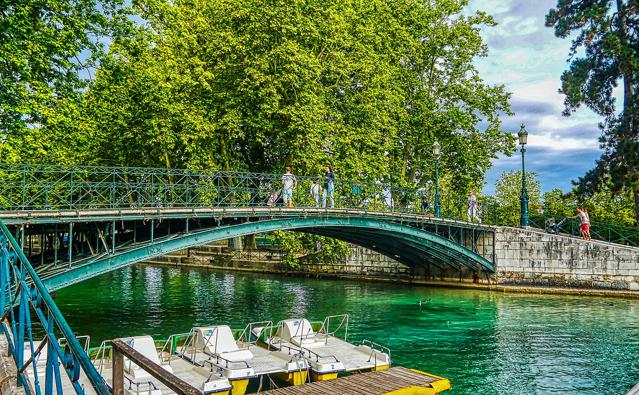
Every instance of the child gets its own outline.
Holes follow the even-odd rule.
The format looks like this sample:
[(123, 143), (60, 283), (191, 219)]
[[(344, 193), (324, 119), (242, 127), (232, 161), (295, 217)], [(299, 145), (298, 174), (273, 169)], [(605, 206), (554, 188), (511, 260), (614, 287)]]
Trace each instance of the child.
[(293, 189), (297, 186), (297, 180), (295, 176), (291, 172), (291, 167), (286, 165), (285, 173), (282, 177), (282, 197), (285, 206), (289, 207), (293, 207), (292, 194)]
[(320, 193), (321, 189), (320, 184), (320, 179), (319, 178), (315, 179), (314, 184), (311, 186), (310, 193), (315, 203), (315, 207), (319, 208), (320, 206)]

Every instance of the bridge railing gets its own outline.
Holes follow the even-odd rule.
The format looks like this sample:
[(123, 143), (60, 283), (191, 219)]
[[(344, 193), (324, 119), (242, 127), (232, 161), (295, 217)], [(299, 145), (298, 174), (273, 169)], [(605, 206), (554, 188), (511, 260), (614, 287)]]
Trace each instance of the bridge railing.
[[(105, 395), (110, 393), (105, 382), (90, 361), (86, 353), (28, 260), (16, 240), (4, 224), (0, 221), (0, 311), (4, 314), (0, 327), (6, 339), (18, 373), (18, 385), (22, 386), (27, 395), (51, 394), (55, 384), (58, 393), (62, 393), (62, 382), (64, 374), (77, 394), (85, 394), (84, 386), (80, 379), (83, 376), (99, 395)], [(35, 339), (34, 330), (44, 334), (44, 339)], [(65, 339), (64, 350), (59, 342), (61, 338)]]
[[(121, 208), (200, 207), (258, 207), (272, 205), (281, 205), (282, 174), (203, 170), (125, 167), (68, 166), (56, 165), (22, 165), (0, 164), (0, 211), (39, 210), (75, 210)], [(334, 183), (334, 207), (374, 211), (423, 213), (422, 200), (426, 192), (418, 189), (400, 188), (385, 183), (338, 179)], [(297, 176), (297, 186), (292, 192), (295, 207), (324, 207), (324, 177)], [(442, 212), (444, 218), (466, 219), (466, 201), (443, 199)], [(482, 216), (494, 224), (494, 206), (485, 204)], [(310, 189), (316, 181), (323, 189), (317, 202)], [(433, 213), (433, 197), (431, 192), (429, 196), (430, 209), (426, 213)], [(326, 193), (326, 206), (331, 207), (331, 197)], [(280, 198), (270, 203), (272, 195), (279, 193)]]
[[(631, 246), (639, 247), (639, 227), (633, 227), (613, 225), (606, 223), (595, 221), (591, 221), (590, 231), (592, 239)], [(544, 229), (548, 231), (555, 232), (555, 230), (549, 228), (548, 224), (548, 220), (552, 218), (555, 224), (560, 222), (566, 217), (562, 215), (555, 216), (549, 215), (532, 216), (530, 219), (530, 225), (535, 228)], [(581, 236), (580, 231), (580, 220), (566, 219), (556, 231), (562, 234), (566, 234), (574, 236)]]

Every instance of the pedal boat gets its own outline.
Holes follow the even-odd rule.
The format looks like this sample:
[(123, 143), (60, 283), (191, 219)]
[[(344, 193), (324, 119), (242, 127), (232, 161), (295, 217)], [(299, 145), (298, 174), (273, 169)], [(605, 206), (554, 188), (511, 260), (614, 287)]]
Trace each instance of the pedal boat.
[[(361, 344), (355, 345), (346, 341), (348, 330), (348, 314), (327, 316), (316, 333), (310, 322), (305, 318), (282, 320), (277, 325), (276, 335), (268, 339), (268, 346), (283, 353), (300, 352), (310, 362), (312, 381), (321, 381), (335, 379), (341, 372), (360, 372), (381, 370), (389, 368), (391, 364), (390, 349), (368, 340), (363, 340)], [(338, 337), (336, 333), (343, 333), (343, 338)]]
[[(136, 336), (119, 339), (138, 352), (173, 375), (201, 390), (203, 394), (211, 394), (228, 395), (232, 388), (229, 380), (216, 371), (211, 371), (203, 367), (196, 366), (171, 353), (166, 351), (167, 345), (158, 353), (155, 342), (151, 336)], [(130, 395), (167, 395), (175, 393), (132, 361), (125, 357), (124, 364), (125, 394)], [(105, 379), (108, 385), (112, 386), (112, 369), (111, 356), (107, 352), (109, 348), (106, 340), (99, 348), (93, 361), (94, 365)]]

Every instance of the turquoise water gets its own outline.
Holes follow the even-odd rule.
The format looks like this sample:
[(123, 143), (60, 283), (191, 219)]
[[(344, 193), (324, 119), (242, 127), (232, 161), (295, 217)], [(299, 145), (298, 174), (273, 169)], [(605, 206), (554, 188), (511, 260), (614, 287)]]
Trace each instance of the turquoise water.
[[(134, 266), (95, 278), (59, 291), (55, 300), (77, 335), (88, 334), (94, 343), (121, 336), (148, 334), (162, 339), (173, 333), (186, 332), (195, 325), (227, 324), (240, 328), (250, 321), (273, 320), (303, 316), (313, 320), (322, 320), (325, 315), (350, 313), (349, 339), (356, 341), (366, 338), (388, 346), (392, 351), (393, 363), (419, 369), (451, 379), (454, 394), (623, 394), (639, 381), (639, 301), (588, 297), (514, 294), (480, 291), (419, 287), (397, 284), (320, 280), (145, 266)], [(421, 307), (416, 303), (425, 300)]]

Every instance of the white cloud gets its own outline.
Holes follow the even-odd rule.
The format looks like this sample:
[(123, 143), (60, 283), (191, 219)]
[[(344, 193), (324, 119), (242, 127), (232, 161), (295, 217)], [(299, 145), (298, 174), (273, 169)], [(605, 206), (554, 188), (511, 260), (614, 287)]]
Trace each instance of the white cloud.
[[(489, 56), (477, 60), (476, 65), (482, 78), (490, 84), (502, 84), (512, 93), (517, 112), (516, 116), (503, 118), (504, 125), (510, 130), (524, 121), (529, 132), (529, 151), (536, 153), (530, 163), (539, 167), (538, 171), (545, 190), (560, 187), (566, 190), (570, 188), (570, 181), (582, 175), (593, 166), (594, 159), (599, 155), (599, 147), (597, 125), (601, 118), (584, 107), (569, 117), (562, 116), (564, 96), (558, 92), (561, 83), (560, 78), (567, 65), (566, 59), (569, 52), (570, 40), (556, 38), (551, 29), (544, 26), (545, 13), (556, 4), (556, 0), (538, 0), (533, 4), (528, 0), (471, 0), (468, 9), (472, 11), (482, 10), (493, 16), (498, 23), (498, 27), (486, 27), (482, 29), (482, 35), (489, 46)], [(494, 180), (496, 172), (517, 166), (517, 159), (504, 157), (494, 161), (494, 169), (487, 177), (488, 181)], [(552, 164), (563, 163), (559, 167)]]
[(597, 150), (599, 146), (597, 141), (590, 138), (583, 139), (571, 137), (567, 138), (551, 134), (553, 133), (545, 133), (543, 134), (531, 134), (529, 137), (529, 145), (542, 149), (546, 149), (558, 152), (570, 151)]

